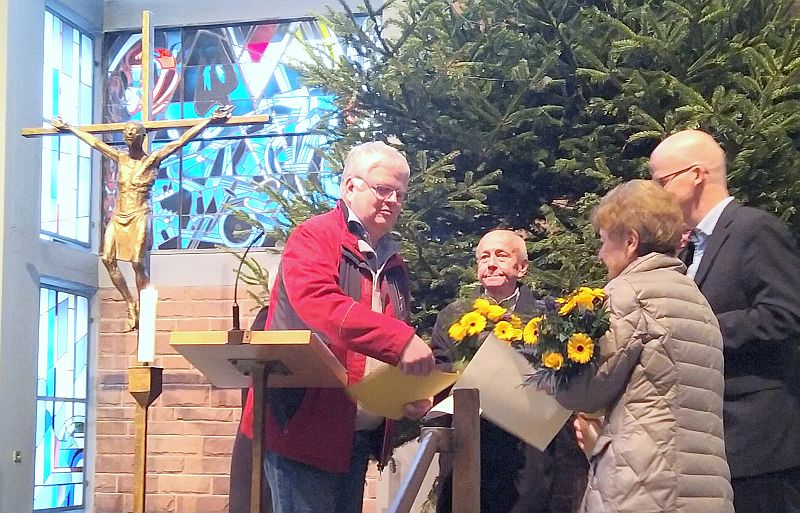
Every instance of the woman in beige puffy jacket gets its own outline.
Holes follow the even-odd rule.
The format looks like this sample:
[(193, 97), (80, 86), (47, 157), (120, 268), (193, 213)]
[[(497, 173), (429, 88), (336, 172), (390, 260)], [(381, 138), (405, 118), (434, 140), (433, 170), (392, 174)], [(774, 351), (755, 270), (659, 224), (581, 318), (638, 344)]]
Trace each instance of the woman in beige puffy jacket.
[(608, 269), (607, 306), (611, 314), (610, 329), (600, 343), (603, 352), (598, 369), (572, 380), (569, 388), (556, 393), (556, 397), (566, 408), (587, 412), (603, 411), (599, 436), (590, 451), (590, 475), (581, 510), (588, 512), (641, 513), (733, 513), (729, 468), (725, 456), (722, 419), (723, 375), (722, 339), (715, 316), (692, 279), (685, 276), (685, 265), (674, 255), (681, 238), (682, 212), (671, 195), (650, 181), (636, 180), (616, 187), (602, 199), (591, 220), (603, 244), (598, 254)]

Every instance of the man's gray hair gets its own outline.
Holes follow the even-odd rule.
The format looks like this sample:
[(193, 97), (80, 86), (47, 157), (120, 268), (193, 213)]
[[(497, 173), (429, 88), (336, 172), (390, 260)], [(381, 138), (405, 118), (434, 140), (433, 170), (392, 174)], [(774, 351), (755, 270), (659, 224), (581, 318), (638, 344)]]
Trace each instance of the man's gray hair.
[(410, 170), (406, 158), (396, 149), (380, 141), (373, 141), (360, 144), (351, 149), (345, 161), (340, 184), (340, 198), (344, 193), (344, 189), (347, 179), (353, 177), (366, 178), (370, 171), (380, 164), (395, 164), (400, 168), (405, 170), (406, 177), (410, 176)]

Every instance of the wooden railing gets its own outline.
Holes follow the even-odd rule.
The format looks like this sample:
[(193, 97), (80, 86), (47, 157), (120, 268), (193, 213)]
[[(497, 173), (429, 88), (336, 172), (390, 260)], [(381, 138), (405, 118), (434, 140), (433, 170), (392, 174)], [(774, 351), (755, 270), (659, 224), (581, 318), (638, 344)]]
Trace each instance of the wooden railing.
[(453, 392), (454, 400), (453, 422), (451, 428), (423, 428), (420, 438), (420, 446), (399, 489), (398, 493), (389, 509), (389, 513), (410, 513), (423, 481), (436, 453), (440, 453), (440, 468), (453, 467), (453, 491), (452, 511), (460, 513), (480, 513), (480, 421), (479, 412), (480, 402), (478, 389), (460, 389)]

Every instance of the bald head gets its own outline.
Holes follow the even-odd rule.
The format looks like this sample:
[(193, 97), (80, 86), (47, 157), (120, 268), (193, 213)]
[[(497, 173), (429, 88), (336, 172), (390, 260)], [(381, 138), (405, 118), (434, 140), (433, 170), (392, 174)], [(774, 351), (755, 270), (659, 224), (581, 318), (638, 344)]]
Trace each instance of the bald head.
[(711, 135), (699, 130), (683, 130), (668, 137), (657, 146), (650, 156), (650, 168), (659, 167), (669, 164), (679, 169), (694, 165), (702, 167), (707, 171), (709, 180), (724, 183), (726, 170), (725, 153)]
[(698, 130), (683, 130), (668, 137), (657, 146), (650, 156), (649, 165), (651, 177), (669, 192), (673, 194), (682, 206), (687, 223), (693, 226), (702, 219), (709, 210), (728, 195), (726, 180), (726, 161), (724, 151), (710, 134)]
[(490, 245), (500, 245), (521, 259), (527, 260), (527, 248), (525, 242), (521, 236), (511, 230), (497, 229), (486, 233), (480, 240), (476, 248), (476, 258), (480, 253), (481, 248)]
[(478, 277), (487, 294), (499, 301), (513, 294), (516, 289), (518, 281), (527, 273), (528, 267), (527, 249), (524, 240), (514, 232), (507, 230), (493, 230), (482, 237), (476, 249), (476, 256)]

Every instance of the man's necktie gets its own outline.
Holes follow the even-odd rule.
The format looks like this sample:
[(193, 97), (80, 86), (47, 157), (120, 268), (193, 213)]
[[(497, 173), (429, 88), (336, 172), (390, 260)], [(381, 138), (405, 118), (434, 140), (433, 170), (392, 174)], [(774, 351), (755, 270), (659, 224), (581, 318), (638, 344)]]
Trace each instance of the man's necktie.
[(708, 235), (702, 231), (698, 229), (694, 229), (689, 237), (689, 245), (694, 249), (698, 248), (703, 246), (706, 239)]
[(687, 276), (694, 278), (697, 272), (704, 253), (708, 235), (702, 231), (695, 228), (689, 236), (689, 242), (687, 248), (688, 257), (687, 268)]
[(692, 263), (694, 254), (695, 246), (694, 242), (690, 239), (687, 244), (680, 252), (678, 256), (681, 261), (688, 267)]

